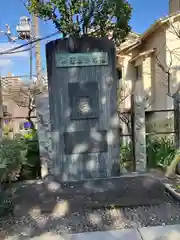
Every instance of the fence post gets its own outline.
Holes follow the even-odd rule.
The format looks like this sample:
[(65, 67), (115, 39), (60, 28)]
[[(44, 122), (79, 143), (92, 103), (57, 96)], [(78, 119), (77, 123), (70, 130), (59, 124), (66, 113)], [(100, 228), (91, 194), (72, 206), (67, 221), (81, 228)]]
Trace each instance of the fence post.
[(179, 93), (176, 93), (176, 95), (175, 93), (173, 97), (174, 101), (174, 127), (175, 131), (174, 138), (176, 146), (178, 149), (180, 146), (180, 107), (179, 105), (180, 101), (180, 97)]

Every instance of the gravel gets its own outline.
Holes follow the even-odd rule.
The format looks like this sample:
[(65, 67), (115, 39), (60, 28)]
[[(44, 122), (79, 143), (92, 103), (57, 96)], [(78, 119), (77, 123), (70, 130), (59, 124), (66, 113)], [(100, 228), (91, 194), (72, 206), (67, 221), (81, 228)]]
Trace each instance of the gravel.
[(130, 208), (122, 208), (100, 209), (89, 209), (85, 211), (75, 212), (65, 216), (56, 215), (50, 214), (43, 214), (36, 208), (30, 213), (28, 213), (23, 216), (16, 216), (13, 220), (10, 216), (0, 220), (0, 233), (4, 233), (7, 235), (20, 235), (26, 237), (24, 238), (38, 236), (42, 234), (47, 232), (64, 234), (65, 233), (72, 233), (92, 231), (99, 231), (116, 229), (133, 228), (137, 228), (141, 227), (161, 225), (178, 224), (180, 223), (180, 204), (173, 199), (168, 195), (167, 195), (164, 201), (159, 205), (142, 206)]

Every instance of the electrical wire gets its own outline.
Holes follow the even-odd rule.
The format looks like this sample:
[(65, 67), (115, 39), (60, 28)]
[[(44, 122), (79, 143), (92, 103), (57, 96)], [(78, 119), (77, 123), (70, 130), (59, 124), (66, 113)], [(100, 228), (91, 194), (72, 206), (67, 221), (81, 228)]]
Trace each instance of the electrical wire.
[(0, 55), (11, 54), (12, 52), (15, 53), (17, 53), (14, 51), (24, 47), (37, 42), (40, 41), (45, 40), (54, 36), (60, 33), (58, 32), (60, 31), (58, 31), (54, 33), (41, 38), (37, 38), (37, 39), (30, 41), (29, 42), (18, 46), (7, 50), (5, 51), (0, 52)]
[(5, 53), (1, 55), (9, 55), (19, 53), (25, 52), (29, 51), (35, 47), (35, 45), (32, 46), (32, 47), (22, 50), (17, 51), (13, 51), (9, 53)]

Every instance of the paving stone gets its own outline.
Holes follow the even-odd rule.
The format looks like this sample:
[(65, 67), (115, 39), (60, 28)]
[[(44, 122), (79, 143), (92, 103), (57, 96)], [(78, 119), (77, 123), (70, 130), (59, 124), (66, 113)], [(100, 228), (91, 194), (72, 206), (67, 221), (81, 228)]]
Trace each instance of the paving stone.
[(137, 231), (138, 230), (133, 229), (127, 230), (127, 229), (125, 230), (100, 232), (92, 232), (69, 235), (59, 236), (58, 235), (50, 236), (49, 234), (38, 237), (33, 238), (30, 240), (47, 240), (45, 239), (52, 240), (101, 240), (99, 239), (108, 240), (141, 240)]
[(179, 224), (177, 225), (170, 225), (162, 226), (152, 227), (144, 228), (140, 228), (139, 231), (143, 239), (144, 240), (180, 240), (180, 226)]

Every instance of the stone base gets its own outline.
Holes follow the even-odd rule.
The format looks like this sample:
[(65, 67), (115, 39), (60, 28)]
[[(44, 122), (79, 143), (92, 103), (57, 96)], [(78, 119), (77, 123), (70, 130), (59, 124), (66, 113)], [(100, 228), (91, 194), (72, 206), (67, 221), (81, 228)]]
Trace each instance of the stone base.
[(165, 198), (165, 188), (161, 181), (147, 174), (132, 176), (133, 175), (126, 176), (122, 176), (117, 178), (101, 179), (88, 180), (73, 182), (62, 183), (58, 182), (58, 179), (51, 180), (47, 180), (45, 185), (49, 187), (53, 185), (52, 182), (54, 183), (54, 189), (57, 194), (61, 197), (69, 200), (73, 199), (75, 205), (86, 208), (95, 208), (119, 206), (120, 207), (131, 207), (143, 205), (160, 204)]

